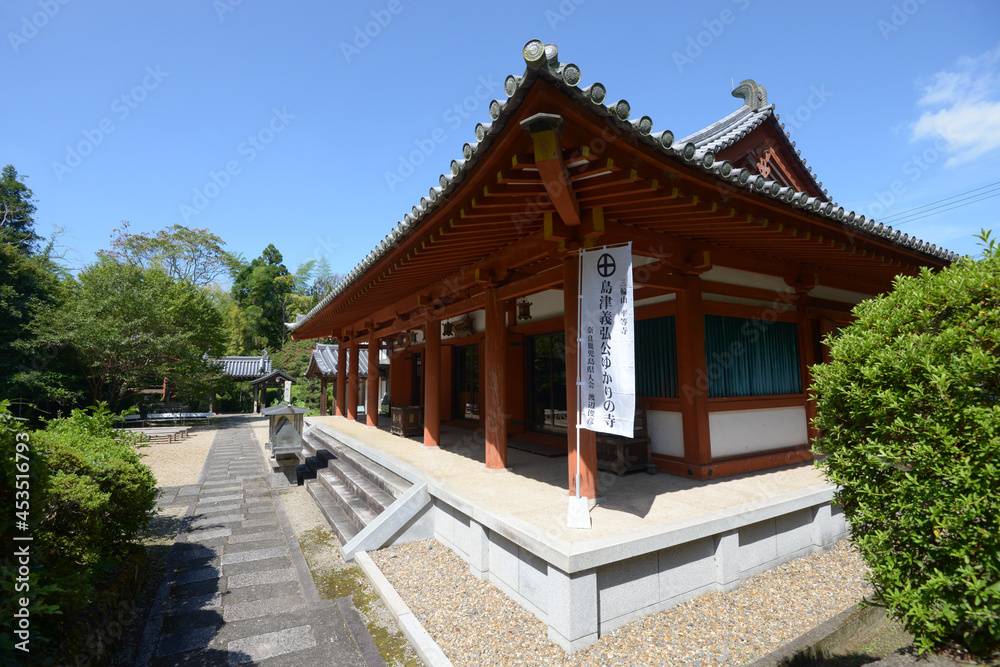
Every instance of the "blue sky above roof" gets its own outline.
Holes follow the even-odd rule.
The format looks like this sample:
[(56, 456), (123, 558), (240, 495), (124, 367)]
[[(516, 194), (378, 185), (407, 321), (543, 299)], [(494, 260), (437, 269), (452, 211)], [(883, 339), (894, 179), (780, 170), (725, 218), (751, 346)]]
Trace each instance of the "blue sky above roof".
[[(1000, 229), (995, 213), (1000, 174), (1000, 7), (995, 2), (851, 2), (827, 4), (733, 0), (705, 3), (598, 3), (593, 0), (451, 4), (394, 0), (351, 4), (309, 2), (99, 3), (15, 0), (0, 9), (6, 45), (0, 46), (16, 95), (8, 95), (4, 110), (8, 131), (0, 135), (0, 160), (26, 174), (39, 202), (39, 231), (65, 226), (76, 266), (91, 261), (123, 219), (136, 231), (154, 231), (175, 223), (212, 229), (231, 249), (253, 259), (272, 241), (291, 268), (325, 254), (334, 270), (345, 274), (376, 246), (461, 154), (479, 122), (489, 122), (489, 100), (504, 99), (503, 79), (525, 69), (520, 47), (531, 37), (558, 44), (560, 61), (576, 63), (582, 71), (581, 87), (599, 81), (607, 87), (609, 101), (626, 98), (634, 116), (651, 115), (655, 128), (684, 136), (721, 119), (743, 104), (729, 93), (744, 78), (759, 81), (813, 171), (839, 205), (960, 253), (977, 253), (973, 235), (982, 227)], [(940, 200), (938, 215), (917, 219), (906, 210)], [(973, 197), (981, 202), (946, 210)]]

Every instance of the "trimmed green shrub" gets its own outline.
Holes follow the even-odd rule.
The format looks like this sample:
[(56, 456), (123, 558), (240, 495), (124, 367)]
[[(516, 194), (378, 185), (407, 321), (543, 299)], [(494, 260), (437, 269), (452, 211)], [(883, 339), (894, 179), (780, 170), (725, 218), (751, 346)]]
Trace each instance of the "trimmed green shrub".
[[(29, 533), (32, 537), (30, 595), (32, 602), (32, 659), (52, 658), (57, 660), (75, 650), (64, 631), (69, 625), (80, 626), (98, 588), (114, 577), (117, 569), (141, 538), (155, 512), (156, 482), (149, 468), (142, 463), (134, 436), (113, 426), (115, 419), (102, 405), (90, 411), (74, 410), (69, 417), (49, 421), (46, 430), (32, 432), (11, 418), (4, 402), (0, 402), (0, 457), (4, 461), (0, 491), (0, 525), (5, 536), (15, 533), (15, 461), (19, 432), (21, 443), (29, 443), (30, 487)], [(0, 608), (6, 618), (11, 618), (15, 598), (5, 596)], [(12, 634), (0, 627), (0, 649), (12, 647)], [(6, 573), (18, 565), (6, 555), (0, 558), (0, 570)], [(3, 591), (14, 580), (3, 579)]]
[(898, 277), (892, 292), (857, 305), (854, 322), (827, 340), (832, 361), (813, 368), (817, 415), (814, 424), (823, 432), (816, 445), (817, 453), (829, 456), (818, 463), (830, 480), (840, 486), (834, 500), (843, 506), (855, 544), (871, 569), (875, 604), (883, 606), (913, 634), (922, 651), (955, 640), (976, 653), (991, 653), (1000, 647), (1000, 307), (1000, 248), (983, 232), (986, 251), (980, 260), (967, 258), (934, 274), (926, 269), (917, 277)]

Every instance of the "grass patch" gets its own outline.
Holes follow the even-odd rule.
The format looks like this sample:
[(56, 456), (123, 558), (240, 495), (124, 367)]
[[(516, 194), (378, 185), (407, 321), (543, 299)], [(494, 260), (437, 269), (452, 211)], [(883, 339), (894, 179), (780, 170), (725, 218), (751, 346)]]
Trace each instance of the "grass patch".
[(391, 633), (385, 628), (368, 618), (374, 615), (374, 606), (379, 597), (369, 589), (365, 576), (357, 566), (340, 562), (338, 567), (319, 567), (316, 562), (318, 552), (327, 549), (339, 549), (340, 545), (334, 533), (326, 527), (318, 526), (299, 535), (299, 543), (322, 599), (336, 599), (350, 595), (355, 606), (361, 614), (369, 633), (387, 665), (400, 665), (406, 667), (419, 667), (420, 663), (413, 655), (405, 636), (400, 632)]
[(388, 665), (402, 665), (406, 667), (419, 667), (419, 661), (407, 654), (408, 643), (401, 632), (391, 634), (384, 628), (373, 623), (366, 623), (373, 640)]

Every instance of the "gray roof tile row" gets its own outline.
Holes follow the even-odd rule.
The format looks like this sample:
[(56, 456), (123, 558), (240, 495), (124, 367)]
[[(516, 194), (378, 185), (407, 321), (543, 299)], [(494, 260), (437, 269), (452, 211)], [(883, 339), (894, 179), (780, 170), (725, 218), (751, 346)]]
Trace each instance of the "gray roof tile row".
[(539, 40), (531, 40), (522, 48), (527, 68), (522, 76), (509, 75), (505, 80), (504, 88), (509, 100), (493, 100), (489, 106), (490, 122), (476, 125), (476, 142), (463, 146), (463, 157), (451, 161), (450, 174), (441, 174), (438, 187), (431, 187), (428, 197), (423, 197), (374, 250), (370, 253), (300, 320), (286, 325), (293, 331), (312, 319), (412, 231), (421, 219), (426, 215), (465, 178), (501, 131), (535, 79), (542, 78), (560, 87), (571, 97), (587, 102), (624, 132), (672, 157), (678, 158), (735, 186), (760, 193), (852, 227), (857, 231), (875, 236), (938, 259), (954, 262), (960, 258), (957, 254), (851, 212), (834, 203), (786, 188), (782, 184), (751, 173), (746, 168), (734, 169), (729, 161), (715, 161), (715, 151), (732, 144), (773, 114), (778, 121), (772, 104), (755, 110), (746, 104), (732, 114), (702, 130), (679, 140), (668, 130), (652, 133), (653, 120), (645, 115), (635, 123), (627, 122), (631, 112), (630, 104), (623, 99), (609, 106), (604, 105), (607, 95), (606, 87), (598, 81), (580, 89), (581, 71), (575, 64), (558, 62), (558, 48), (553, 44), (545, 45)]
[(229, 356), (217, 357), (216, 361), (221, 364), (223, 373), (239, 380), (254, 379), (269, 373), (272, 369), (272, 363), (265, 350), (261, 356)]
[[(313, 350), (306, 374), (312, 376), (318, 375), (322, 377), (333, 378), (337, 377), (337, 366), (338, 344), (317, 344), (316, 349)], [(358, 365), (360, 378), (368, 377), (368, 354), (359, 354)], [(347, 362), (349, 365), (351, 351), (348, 346), (347, 353)]]

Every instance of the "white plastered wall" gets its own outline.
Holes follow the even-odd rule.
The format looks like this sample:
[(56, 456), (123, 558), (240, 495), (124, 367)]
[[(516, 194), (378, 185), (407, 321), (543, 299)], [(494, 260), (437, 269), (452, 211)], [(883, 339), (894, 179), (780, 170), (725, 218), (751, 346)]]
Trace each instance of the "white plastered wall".
[(715, 412), (709, 414), (709, 421), (712, 458), (720, 458), (807, 444), (808, 439), (807, 418), (804, 405), (791, 407)]
[(684, 457), (683, 426), (683, 421), (681, 412), (647, 410), (647, 429), (650, 435), (652, 451), (659, 454), (680, 457)]

